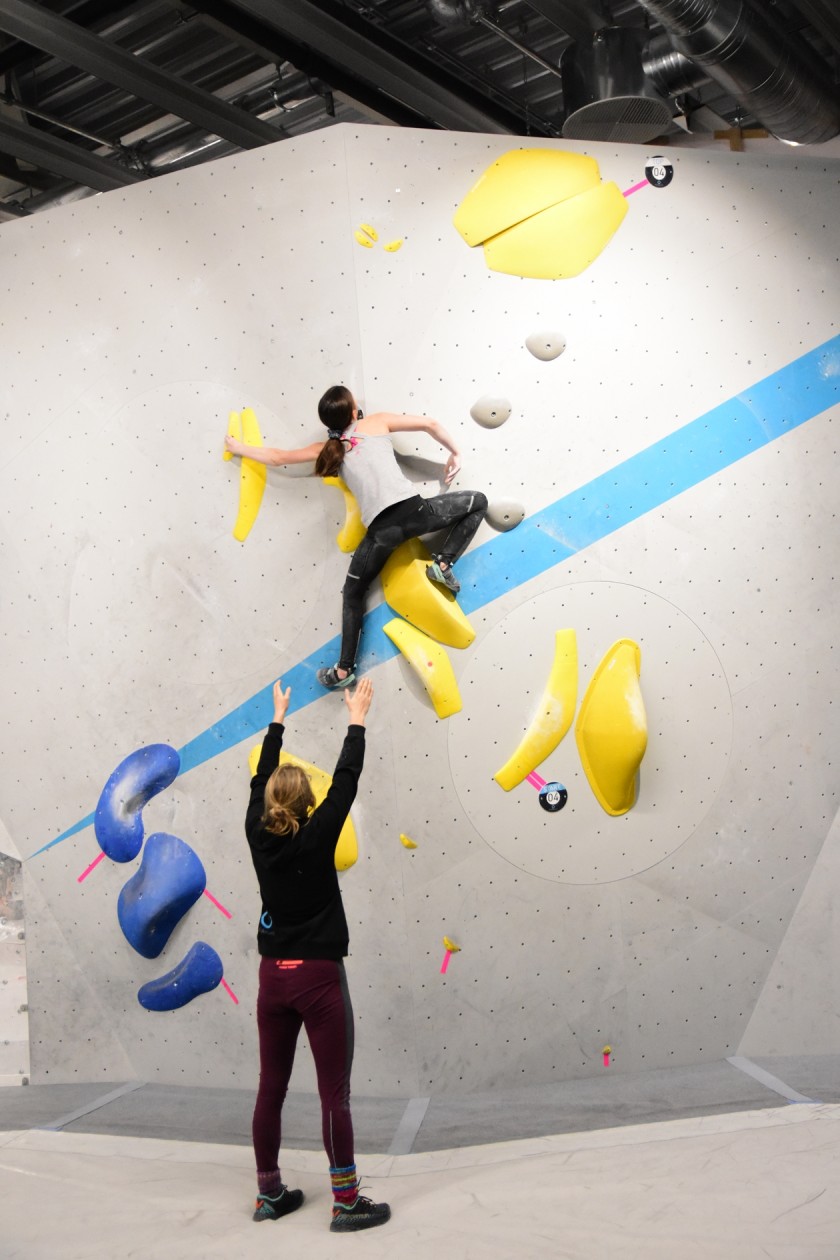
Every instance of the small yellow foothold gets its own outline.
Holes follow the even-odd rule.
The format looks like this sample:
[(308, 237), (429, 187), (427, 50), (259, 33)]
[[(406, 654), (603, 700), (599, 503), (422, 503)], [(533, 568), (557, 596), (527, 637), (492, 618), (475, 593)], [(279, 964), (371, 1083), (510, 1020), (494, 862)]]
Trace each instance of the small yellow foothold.
[(455, 943), (448, 937), (444, 935), (443, 942), (446, 950), (451, 953), (457, 952), (461, 952), (461, 947)]
[(373, 249), (373, 242), (360, 230), (355, 230), (354, 236), (357, 242), (364, 247)]
[(397, 252), (402, 246), (404, 242), (404, 238), (399, 238), (384, 245), (384, 249), (388, 252)]
[(612, 1053), (612, 1048), (608, 1045), (603, 1048), (603, 1054), (608, 1055)]
[(373, 241), (378, 241), (378, 233), (374, 227), (369, 224), (364, 223), (360, 225), (360, 230), (368, 236)]
[(415, 849), (419, 846), (404, 833), (400, 833), (400, 840), (403, 846), (408, 849)]

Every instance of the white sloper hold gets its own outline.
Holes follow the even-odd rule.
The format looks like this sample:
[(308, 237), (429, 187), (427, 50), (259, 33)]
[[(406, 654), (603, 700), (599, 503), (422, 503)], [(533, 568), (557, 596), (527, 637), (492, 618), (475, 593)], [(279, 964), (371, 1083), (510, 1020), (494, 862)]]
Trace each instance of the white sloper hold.
[(549, 361), (559, 357), (564, 351), (566, 347), (565, 339), (559, 332), (553, 331), (533, 333), (526, 338), (525, 344), (530, 353), (540, 360)]
[(510, 416), (512, 412), (512, 405), (507, 399), (484, 396), (476, 401), (470, 409), (471, 416), (481, 426), (487, 428), (496, 428), (503, 424)]
[(521, 523), (526, 514), (525, 509), (520, 503), (509, 499), (498, 499), (489, 504), (485, 519), (490, 526), (500, 532), (506, 532), (514, 528)]

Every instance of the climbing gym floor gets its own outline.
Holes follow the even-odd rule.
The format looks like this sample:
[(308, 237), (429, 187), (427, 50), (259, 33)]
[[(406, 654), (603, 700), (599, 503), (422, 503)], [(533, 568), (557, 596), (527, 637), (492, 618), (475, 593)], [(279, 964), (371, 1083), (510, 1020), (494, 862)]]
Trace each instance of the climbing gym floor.
[(0, 1090), (0, 1192), (4, 1206), (0, 1245), (1, 1260), (119, 1260), (132, 1256), (171, 1260), (276, 1254), (326, 1260), (362, 1246), (369, 1257), (499, 1260), (593, 1260), (609, 1254), (622, 1260), (830, 1260), (840, 1255), (840, 1062), (832, 1056), (804, 1059), (736, 1059), (700, 1067), (594, 1079), (470, 1098), (355, 1099), (360, 1168), (368, 1195), (391, 1202), (393, 1220), (354, 1243), (328, 1232), (330, 1202), (323, 1154), (317, 1144), (317, 1099), (300, 1094), (288, 1100), (284, 1175), (308, 1195), (302, 1211), (276, 1223), (252, 1223), (253, 1175), (247, 1132), (252, 1091), (187, 1090), (154, 1085), (17, 1087)]

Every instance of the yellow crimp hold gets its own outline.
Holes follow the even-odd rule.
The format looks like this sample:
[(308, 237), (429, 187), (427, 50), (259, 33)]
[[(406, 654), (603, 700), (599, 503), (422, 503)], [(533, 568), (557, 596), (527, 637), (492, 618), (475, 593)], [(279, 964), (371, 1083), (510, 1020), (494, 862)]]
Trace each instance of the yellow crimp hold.
[(485, 261), (491, 270), (532, 278), (558, 279), (579, 275), (603, 250), (627, 213), (627, 200), (614, 183), (601, 184), (598, 164), (593, 158), (561, 150), (543, 149), (522, 149), (506, 152), (486, 170), (460, 204), (452, 222), (469, 246), (484, 245)]
[(402, 246), (404, 242), (404, 238), (399, 238), (388, 243), (383, 246), (385, 251), (393, 253), (398, 251)]
[(461, 951), (461, 947), (452, 941), (448, 936), (443, 936), (443, 942), (446, 950), (452, 953)]
[(638, 644), (627, 638), (613, 644), (599, 664), (583, 698), (575, 729), (578, 748), (585, 773), (596, 798), (608, 814), (618, 816), (629, 811), (636, 799), (636, 777), (647, 746), (647, 719), (639, 682), (641, 655)]
[(404, 833), (400, 833), (400, 840), (403, 846), (408, 849), (415, 849), (419, 846)]
[[(279, 765), (289, 764), (297, 766), (304, 770), (309, 778), (317, 806), (323, 801), (332, 783), (332, 776), (319, 768), (283, 750), (280, 755)], [(346, 870), (354, 865), (358, 857), (358, 846), (354, 824), (349, 814), (340, 833), (335, 852), (335, 866), (338, 871)], [(262, 747), (261, 743), (251, 750), (248, 760), (251, 776), (255, 775)], [(278, 842), (282, 843), (282, 838), (278, 837)]]
[(354, 551), (365, 536), (366, 532), (355, 497), (341, 478), (336, 476), (322, 477), (324, 483), (338, 488), (343, 493), (346, 516), (345, 522), (336, 537), (337, 543), (342, 552), (349, 553)]
[(361, 231), (374, 242), (378, 241), (378, 233), (372, 225), (363, 223), (359, 226)]
[(453, 593), (430, 581), (426, 574), (426, 568), (432, 561), (431, 555), (419, 539), (411, 539), (395, 549), (382, 570), (382, 584), (386, 602), (394, 612), (440, 643), (457, 648), (467, 648), (473, 641), (476, 633), (457, 603)]
[[(237, 541), (244, 542), (256, 519), (262, 499), (266, 480), (266, 466), (254, 460), (241, 458), (239, 506), (233, 536)], [(229, 416), (228, 434), (251, 446), (261, 447), (263, 443), (255, 413), (249, 408), (245, 408), (241, 413), (231, 412)], [(223, 458), (231, 458), (230, 453), (225, 451)]]
[(373, 241), (360, 230), (356, 230), (354, 233), (354, 237), (359, 244), (367, 248), (372, 249), (373, 247)]
[(418, 675), (423, 683), (439, 718), (445, 718), (461, 711), (462, 703), (457, 683), (446, 650), (421, 631), (400, 618), (394, 618), (382, 628)]
[(578, 670), (576, 637), (574, 629), (556, 631), (554, 659), (548, 681), (538, 706), (536, 714), (512, 756), (493, 777), (506, 792), (521, 783), (557, 746), (571, 727), (576, 704)]

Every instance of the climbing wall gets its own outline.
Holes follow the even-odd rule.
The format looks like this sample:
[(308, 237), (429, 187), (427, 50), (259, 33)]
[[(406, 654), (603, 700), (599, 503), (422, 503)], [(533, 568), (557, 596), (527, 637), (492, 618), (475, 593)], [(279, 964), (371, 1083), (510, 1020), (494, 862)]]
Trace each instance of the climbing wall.
[[(313, 684), (314, 667), (334, 660), (345, 557), (334, 540), (345, 519), (342, 495), (295, 470), (272, 469), (244, 542), (232, 537), (240, 502), (240, 464), (220, 458), (230, 411), (252, 410), (265, 444), (293, 447), (319, 436), (314, 404), (327, 384), (345, 381), (366, 407), (437, 416), (457, 438), (464, 457), (456, 488), (484, 490), (492, 510), (459, 568), (470, 646), (447, 648), (449, 717), (438, 717), (421, 676), (382, 629), (394, 616), (373, 593), (362, 652), (376, 689), (365, 774), (354, 814), (360, 858), (341, 878), (351, 932), (350, 983), (357, 1014), (356, 1091), (375, 1094), (435, 1093), (567, 1078), (610, 1070), (634, 1070), (749, 1053), (837, 1051), (837, 1021), (828, 1018), (830, 951), (810, 949), (838, 865), (823, 852), (836, 812), (837, 677), (832, 546), (840, 389), (838, 165), (810, 157), (669, 151), (674, 176), (661, 186), (647, 178), (645, 149), (541, 142), (540, 149), (592, 157), (623, 218), (576, 274), (553, 280), (494, 270), (451, 224), (470, 189), (514, 145), (509, 138), (339, 127), (0, 228), (0, 256), (15, 302), (1, 318), (7, 370), (0, 381), (4, 446), (0, 526), (9, 571), (0, 729), (7, 782), (2, 820), (24, 860), (32, 1080), (128, 1079), (243, 1086), (254, 1080), (257, 889), (242, 835), (249, 755), (270, 715), (270, 685), (279, 674), (293, 685), (287, 749), (329, 772), (344, 730), (343, 702)], [(119, 894), (142, 862), (103, 859), (90, 822), (104, 784), (122, 759), (153, 743), (179, 749), (182, 772), (141, 810), (145, 831), (177, 835), (202, 861), (207, 885), (154, 960), (132, 949), (118, 923)], [(640, 666), (631, 725), (624, 705), (607, 725), (633, 807), (608, 813), (580, 750), (605, 745), (583, 702), (614, 643), (636, 644)], [(176, 966), (200, 940), (219, 955), (225, 982), (176, 1010), (144, 1010), (137, 991)], [(564, 668), (568, 731), (555, 747), (530, 739), (556, 660), (557, 631), (573, 632), (575, 664)], [(428, 437), (401, 436), (400, 457), (421, 494), (439, 492), (440, 450)], [(541, 756), (507, 792), (494, 778), (523, 740)], [(294, 1085), (313, 1087), (309, 1056), (300, 1055)], [(803, 1025), (800, 969), (817, 1008)]]

